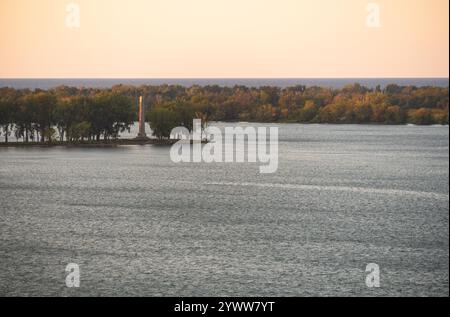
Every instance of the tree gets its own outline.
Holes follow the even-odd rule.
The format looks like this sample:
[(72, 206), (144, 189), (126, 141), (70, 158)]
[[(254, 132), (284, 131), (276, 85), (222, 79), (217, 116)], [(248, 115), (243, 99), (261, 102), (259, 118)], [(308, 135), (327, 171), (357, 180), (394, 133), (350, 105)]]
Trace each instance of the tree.
[(443, 125), (447, 124), (448, 126), (449, 122), (449, 114), (448, 110), (442, 109), (433, 109), (432, 112), (433, 119), (434, 123)]
[(48, 92), (41, 91), (37, 91), (31, 95), (28, 105), (33, 109), (33, 120), (36, 126), (36, 129), (39, 130), (41, 138), (41, 142), (45, 142), (45, 131), (51, 129), (54, 123), (54, 119), (53, 115), (57, 104), (57, 99), (52, 93)]
[(416, 110), (411, 110), (409, 113), (409, 119), (411, 123), (421, 125), (428, 125), (433, 123), (433, 117), (431, 109), (421, 108)]
[(8, 139), (11, 133), (11, 128), (14, 122), (15, 106), (14, 102), (9, 98), (1, 98), (0, 101), (0, 136), (3, 131), (4, 139), (5, 137), (5, 142), (8, 143)]
[(404, 117), (402, 109), (398, 106), (390, 106), (386, 108), (385, 113), (385, 123), (390, 124), (399, 124), (404, 123)]
[(52, 143), (54, 138), (56, 134), (56, 130), (54, 128), (50, 127), (50, 128), (44, 130), (42, 133), (44, 139), (46, 138), (50, 144), (51, 143)]
[(177, 114), (173, 111), (169, 109), (163, 108), (158, 108), (150, 111), (148, 117), (148, 121), (149, 121), (154, 135), (159, 139), (170, 138), (171, 131), (175, 128), (179, 126), (179, 118)]
[(72, 142), (77, 142), (82, 141), (89, 136), (91, 128), (91, 124), (88, 122), (83, 121), (75, 124), (70, 127), (69, 131), (71, 138)]
[(312, 100), (308, 100), (305, 104), (305, 106), (300, 110), (299, 115), (299, 122), (311, 122), (317, 116), (318, 112), (318, 108)]
[(372, 115), (372, 109), (370, 105), (366, 103), (357, 103), (354, 108), (354, 112), (355, 122), (358, 123), (368, 123), (371, 121)]
[(270, 104), (263, 104), (265, 105), (258, 106), (255, 110), (253, 114), (254, 121), (255, 120), (259, 122), (273, 122), (277, 116), (277, 109)]
[(334, 103), (326, 106), (319, 111), (319, 121), (322, 123), (346, 123), (348, 122), (347, 117), (349, 116), (348, 109), (349, 109), (346, 105), (346, 104), (340, 101), (338, 103)]
[(196, 116), (195, 113), (195, 109), (193, 105), (188, 103), (178, 101), (174, 103), (173, 107), (170, 109), (174, 112), (177, 113), (178, 119), (179, 121), (177, 126), (181, 126), (185, 127), (190, 131), (192, 132), (193, 128), (193, 120)]
[(133, 103), (130, 98), (119, 94), (118, 93), (105, 91), (94, 96), (87, 105), (88, 106), (87, 115), (87, 120), (91, 125), (91, 131), (98, 141), (103, 134), (104, 140), (108, 140), (110, 137), (117, 138), (120, 132), (123, 132), (130, 129), (131, 124), (135, 121), (137, 112)]
[(71, 115), (70, 111), (71, 107), (71, 99), (62, 97), (58, 101), (57, 105), (54, 111), (54, 115), (61, 142), (65, 140), (64, 139), (70, 127)]
[(19, 97), (17, 106), (16, 119), (15, 118), (16, 131), (15, 132), (16, 138), (23, 138), (26, 143), (29, 142), (30, 137), (34, 139), (34, 133), (33, 129), (34, 127), (33, 122), (34, 114), (34, 110), (32, 106), (32, 95), (23, 95)]
[(201, 121), (201, 129), (202, 136), (203, 138), (203, 134), (207, 140), (208, 138), (207, 130), (210, 122), (210, 121), (209, 117), (207, 113), (197, 112), (196, 111), (195, 117), (196, 115), (196, 119), (200, 119)]

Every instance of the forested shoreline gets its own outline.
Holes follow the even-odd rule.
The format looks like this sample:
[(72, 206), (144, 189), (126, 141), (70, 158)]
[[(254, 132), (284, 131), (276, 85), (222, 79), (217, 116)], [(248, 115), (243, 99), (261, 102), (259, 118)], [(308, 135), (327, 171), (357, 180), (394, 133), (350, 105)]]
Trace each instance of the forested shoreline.
[(6, 143), (13, 136), (25, 142), (44, 142), (63, 141), (75, 143), (86, 140), (91, 141), (105, 141), (116, 139), (137, 120), (137, 98), (142, 95), (148, 110), (146, 114), (155, 136), (161, 139), (169, 137), (171, 128), (178, 126), (185, 126), (192, 130), (192, 119), (201, 118), (204, 122), (215, 121), (235, 122), (239, 121), (254, 122), (360, 124), (404, 124), (409, 123), (421, 125), (440, 124), (448, 124), (449, 93), (448, 88), (388, 85), (383, 89), (379, 87), (372, 89), (356, 84), (339, 89), (299, 86), (284, 88), (266, 86), (257, 88), (242, 86), (229, 87), (211, 86), (196, 86), (188, 87), (172, 85), (148, 86), (138, 86), (118, 85), (109, 89), (79, 88), (63, 86), (48, 90), (36, 90), (5, 88), (0, 88), (0, 136), (4, 136)]

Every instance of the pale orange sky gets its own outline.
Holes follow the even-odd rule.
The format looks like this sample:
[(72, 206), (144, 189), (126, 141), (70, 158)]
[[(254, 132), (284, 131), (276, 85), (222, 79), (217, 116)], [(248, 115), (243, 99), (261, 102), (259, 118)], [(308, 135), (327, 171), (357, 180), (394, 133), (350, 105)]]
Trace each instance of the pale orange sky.
[[(259, 77), (449, 77), (449, 0), (183, 0), (0, 0), (0, 78), (55, 77), (134, 78)], [(381, 28), (367, 28), (366, 23), (366, 5), (372, 1), (380, 5)], [(72, 2), (79, 4), (81, 9), (80, 28), (72, 29), (66, 26), (66, 5)]]

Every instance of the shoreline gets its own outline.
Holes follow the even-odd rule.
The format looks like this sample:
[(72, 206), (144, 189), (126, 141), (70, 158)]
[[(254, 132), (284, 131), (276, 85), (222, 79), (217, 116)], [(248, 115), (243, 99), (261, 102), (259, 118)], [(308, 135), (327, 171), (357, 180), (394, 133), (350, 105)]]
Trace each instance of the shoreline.
[[(40, 142), (30, 142), (18, 141), (0, 142), (0, 148), (30, 148), (34, 147), (38, 148), (53, 147), (80, 148), (113, 148), (121, 146), (134, 145), (142, 145), (171, 146), (181, 140), (175, 139), (161, 139), (149, 138), (145, 139), (134, 138), (130, 139), (124, 139), (92, 141), (87, 141), (74, 143), (66, 141)], [(260, 124), (289, 124), (312, 125), (357, 125), (380, 126), (392, 126), (415, 127), (449, 127), (449, 125), (432, 124), (430, 125), (419, 125), (410, 123), (402, 124), (365, 123), (364, 124), (340, 123), (302, 123), (280, 122), (257, 122)], [(235, 121), (237, 122), (214, 122), (217, 123), (223, 123), (246, 124), (257, 123), (252, 121), (244, 122)], [(208, 143), (208, 141), (203, 140), (202, 144)]]
[[(65, 142), (58, 141), (41, 143), (43, 142), (10, 142), (6, 143), (4, 142), (0, 142), (0, 148), (34, 148), (32, 147), (41, 148), (64, 147), (67, 148), (115, 148), (120, 146), (137, 145), (145, 146), (146, 145), (167, 146), (171, 146), (181, 140), (175, 139), (148, 139), (144, 140), (136, 139), (116, 139), (118, 140), (82, 142), (74, 143), (63, 141)], [(202, 141), (202, 145), (208, 142), (206, 141)]]
[(90, 141), (74, 143), (66, 141), (60, 142), (62, 141), (47, 142), (41, 143), (43, 142), (10, 142), (6, 143), (4, 142), (0, 142), (0, 148), (15, 147), (75, 147), (73, 148), (80, 147), (107, 148), (112, 148), (120, 146), (129, 145), (156, 145), (169, 146), (175, 144), (179, 140), (171, 139), (167, 140), (149, 139), (145, 140), (127, 139), (117, 139), (119, 140), (97, 141)]

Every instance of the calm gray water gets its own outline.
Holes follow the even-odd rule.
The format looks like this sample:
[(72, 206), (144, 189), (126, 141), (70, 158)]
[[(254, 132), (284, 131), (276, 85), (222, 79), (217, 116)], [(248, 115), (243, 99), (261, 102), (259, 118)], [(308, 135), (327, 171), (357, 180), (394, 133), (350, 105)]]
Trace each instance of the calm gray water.
[[(449, 128), (443, 127), (337, 125), (280, 125), (280, 165), (277, 174), (259, 175), (258, 164), (174, 164), (169, 159), (169, 148), (154, 146), (126, 146), (114, 149), (82, 149), (54, 148), (0, 149), (0, 295), (92, 296), (96, 295), (151, 296), (358, 296), (449, 296)], [(65, 285), (65, 266), (73, 261), (81, 267), (81, 288), (68, 290)], [(368, 289), (365, 284), (365, 268), (368, 263), (377, 263), (381, 269), (381, 289)]]
[(390, 84), (422, 86), (428, 86), (449, 87), (449, 78), (269, 78), (265, 79), (239, 78), (222, 78), (210, 79), (206, 78), (182, 79), (177, 78), (161, 79), (156, 78), (150, 79), (67, 79), (5, 79), (0, 78), (0, 87), (12, 87), (18, 89), (28, 88), (33, 89), (39, 88), (44, 89), (53, 88), (62, 85), (77, 87), (106, 88), (121, 84), (138, 86), (143, 85), (179, 85), (189, 87), (193, 85), (217, 85), (231, 87), (235, 85), (244, 85), (249, 87), (272, 86), (276, 86), (282, 88), (299, 85), (329, 87), (337, 89), (342, 88), (349, 84), (359, 83), (367, 87), (374, 88), (378, 85), (384, 87)]

